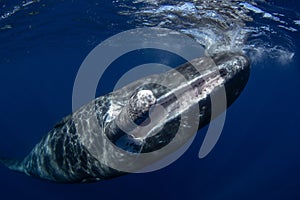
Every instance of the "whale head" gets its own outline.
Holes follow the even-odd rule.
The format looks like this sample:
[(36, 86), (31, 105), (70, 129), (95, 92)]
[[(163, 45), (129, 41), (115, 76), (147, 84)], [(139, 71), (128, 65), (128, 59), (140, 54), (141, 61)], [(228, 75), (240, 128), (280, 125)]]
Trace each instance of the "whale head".
[[(144, 78), (128, 85), (116, 92), (116, 96), (122, 96), (122, 100), (118, 99), (123, 105), (119, 112), (109, 124), (109, 128), (105, 133), (108, 139), (118, 147), (134, 153), (144, 153), (156, 151), (173, 141), (177, 144), (185, 143), (192, 134), (185, 134), (192, 127), (196, 127), (196, 131), (208, 124), (212, 118), (212, 106), (211, 99), (213, 95), (218, 99), (220, 95), (225, 93), (225, 107), (216, 110), (218, 116), (220, 114), (237, 99), (247, 82), (250, 74), (250, 66), (248, 58), (244, 55), (240, 53), (225, 52), (217, 54), (211, 57), (205, 57), (197, 58), (165, 73), (153, 75)], [(176, 138), (181, 141), (175, 142)], [(174, 137), (179, 134), (181, 137)]]

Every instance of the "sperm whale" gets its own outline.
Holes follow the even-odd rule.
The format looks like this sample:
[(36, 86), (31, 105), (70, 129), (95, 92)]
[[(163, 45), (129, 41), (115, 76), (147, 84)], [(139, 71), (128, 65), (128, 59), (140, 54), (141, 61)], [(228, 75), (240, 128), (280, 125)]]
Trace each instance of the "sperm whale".
[[(141, 155), (155, 152), (147, 165), (163, 157), (155, 153), (167, 146), (172, 146), (171, 151), (180, 147), (191, 137), (187, 130), (194, 124), (199, 130), (211, 121), (211, 95), (218, 92), (222, 86), (226, 91), (227, 108), (235, 101), (247, 83), (250, 72), (250, 64), (248, 58), (240, 53), (223, 52), (210, 57), (206, 56), (195, 59), (164, 73), (149, 76), (136, 81), (120, 89), (95, 99), (63, 119), (52, 128), (23, 160), (0, 158), (0, 161), (10, 169), (24, 173), (30, 176), (57, 182), (68, 183), (91, 182), (109, 179), (128, 173), (129, 172), (113, 166), (134, 166), (136, 170), (141, 169), (135, 161), (129, 162), (123, 156), (127, 153), (131, 155)], [(181, 124), (184, 129), (179, 131)], [(184, 115), (191, 112), (193, 115)], [(166, 154), (171, 152), (166, 150)], [(221, 110), (219, 114), (225, 110)]]

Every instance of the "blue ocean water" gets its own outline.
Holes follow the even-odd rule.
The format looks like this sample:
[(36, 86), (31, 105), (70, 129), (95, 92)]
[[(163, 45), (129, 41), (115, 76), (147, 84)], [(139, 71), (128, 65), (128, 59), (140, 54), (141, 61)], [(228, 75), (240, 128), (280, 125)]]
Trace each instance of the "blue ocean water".
[[(193, 4), (189, 2), (139, 0), (99, 1), (62, 1), (56, 0), (42, 1), (0, 1), (0, 68), (1, 72), (0, 87), (1, 91), (0, 116), (1, 129), (0, 134), (0, 154), (9, 157), (24, 157), (42, 137), (62, 118), (72, 112), (72, 91), (77, 72), (81, 64), (90, 51), (101, 42), (109, 37), (126, 30), (139, 27), (164, 27), (187, 33), (212, 52), (229, 48), (239, 48), (251, 58), (251, 76), (246, 88), (234, 104), (228, 109), (225, 126), (220, 139), (211, 153), (203, 159), (198, 159), (198, 152), (204, 137), (206, 128), (198, 132), (197, 136), (190, 148), (182, 157), (168, 167), (150, 173), (126, 175), (112, 180), (89, 184), (58, 184), (29, 177), (9, 170), (0, 165), (0, 199), (86, 199), (90, 198), (109, 199), (233, 199), (300, 199), (299, 185), (300, 177), (300, 165), (299, 90), (300, 82), (299, 75), (300, 25), (299, 3), (295, 1), (250, 1), (246, 2), (228, 1), (230, 5), (243, 7), (244, 14), (237, 17), (246, 25), (240, 25), (240, 21), (234, 20), (229, 23), (239, 24), (235, 30), (242, 36), (246, 31), (245, 38), (232, 37), (235, 33), (227, 33), (223, 35), (212, 27), (213, 33), (202, 31), (209, 30), (207, 26), (196, 22), (198, 15), (208, 15), (213, 18), (212, 13), (219, 13), (220, 9), (226, 13), (227, 6), (203, 7), (203, 13), (194, 13), (195, 7), (206, 3)], [(111, 91), (117, 80), (120, 62), (116, 63), (102, 80), (101, 90), (97, 91), (97, 96)], [(226, 38), (229, 45), (224, 47), (218, 43), (216, 48), (211, 42), (221, 37)], [(166, 64), (173, 66), (183, 61), (167, 59)], [(143, 56), (138, 56), (138, 63), (147, 62)], [(216, 21), (228, 20), (225, 14)], [(135, 65), (128, 59), (123, 65)], [(241, 19), (245, 15), (253, 20)]]

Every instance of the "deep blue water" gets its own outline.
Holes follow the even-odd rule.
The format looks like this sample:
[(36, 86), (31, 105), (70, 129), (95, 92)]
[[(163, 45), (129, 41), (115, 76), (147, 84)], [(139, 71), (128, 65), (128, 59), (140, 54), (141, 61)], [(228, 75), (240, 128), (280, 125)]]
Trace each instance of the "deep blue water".
[[(151, 173), (126, 175), (112, 180), (89, 184), (58, 184), (36, 179), (9, 170), (0, 165), (0, 199), (92, 199), (210, 199), (300, 199), (300, 128), (299, 124), (300, 116), (299, 101), (300, 47), (299, 26), (294, 25), (296, 31), (284, 31), (294, 46), (290, 49), (294, 54), (293, 59), (287, 63), (281, 63), (277, 60), (267, 56), (252, 64), (250, 80), (242, 94), (228, 110), (225, 125), (220, 139), (211, 153), (203, 159), (198, 159), (198, 152), (205, 133), (205, 128), (198, 132), (197, 136), (190, 148), (182, 157), (168, 167)], [(0, 21), (0, 27), (12, 27), (0, 29), (0, 89), (1, 93), (0, 104), (0, 152), (2, 156), (24, 157), (40, 139), (63, 117), (72, 112), (72, 91), (77, 72), (83, 60), (92, 49), (102, 41), (115, 34), (139, 25), (125, 22), (132, 20), (132, 15), (118, 15), (120, 8), (106, 0), (100, 2), (92, 1), (70, 2), (69, 1), (42, 1), (31, 5)], [(295, 12), (294, 17), (300, 18), (300, 4), (295, 1), (278, 1), (270, 2), (266, 8), (272, 9), (272, 6), (281, 6), (281, 12), (287, 15), (291, 11)], [(100, 95), (110, 91), (118, 78), (116, 67), (110, 70), (103, 79), (104, 87), (97, 93)], [(0, 1), (0, 16), (16, 5), (22, 5), (21, 1)], [(286, 40), (276, 38), (278, 45)], [(139, 62), (149, 62), (139, 57)], [(170, 59), (166, 64), (175, 65)], [(106, 83), (110, 78), (113, 83)]]

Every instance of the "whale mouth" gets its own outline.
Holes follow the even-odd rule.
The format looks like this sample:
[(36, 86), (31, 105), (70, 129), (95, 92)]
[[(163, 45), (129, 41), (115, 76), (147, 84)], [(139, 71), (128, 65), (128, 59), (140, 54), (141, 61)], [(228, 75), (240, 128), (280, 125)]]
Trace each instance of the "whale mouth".
[[(114, 130), (106, 134), (110, 141), (120, 148), (127, 151), (135, 153), (145, 153), (154, 151), (159, 149), (170, 143), (177, 133), (181, 125), (188, 128), (193, 121), (198, 122), (196, 130), (201, 128), (210, 122), (211, 118), (211, 101), (210, 97), (212, 93), (216, 93), (220, 90), (225, 88), (226, 94), (227, 106), (231, 105), (233, 101), (237, 98), (245, 86), (249, 76), (250, 66), (248, 58), (244, 54), (227, 52), (225, 53), (220, 53), (211, 57), (205, 57), (197, 58), (163, 74), (150, 76), (145, 83), (136, 87), (133, 93), (117, 117), (112, 122), (109, 130)], [(199, 119), (189, 119), (184, 114), (192, 111), (193, 118)], [(225, 107), (219, 114), (224, 111)]]

